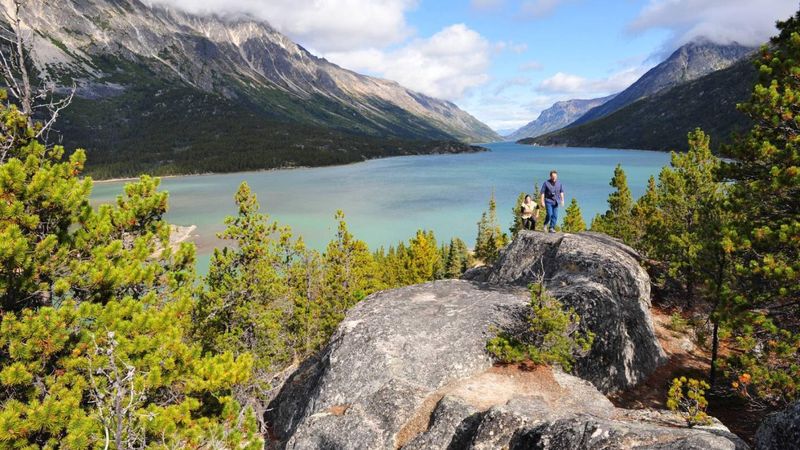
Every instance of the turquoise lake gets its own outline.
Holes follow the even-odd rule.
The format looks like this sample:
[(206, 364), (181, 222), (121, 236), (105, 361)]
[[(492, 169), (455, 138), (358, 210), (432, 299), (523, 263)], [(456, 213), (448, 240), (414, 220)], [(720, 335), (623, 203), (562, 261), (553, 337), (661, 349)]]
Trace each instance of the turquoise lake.
[[(214, 235), (223, 229), (224, 216), (235, 213), (233, 195), (242, 181), (247, 181), (258, 197), (263, 211), (282, 224), (288, 225), (313, 248), (322, 249), (335, 234), (334, 212), (339, 208), (345, 212), (348, 225), (356, 237), (365, 241), (373, 248), (390, 245), (410, 237), (419, 229), (433, 229), (440, 243), (458, 236), (470, 245), (474, 242), (478, 221), (494, 189), (497, 198), (499, 218), (505, 231), (511, 220), (511, 209), (520, 191), (532, 192), (534, 184), (542, 184), (551, 169), (557, 169), (568, 199), (575, 197), (581, 206), (587, 225), (595, 214), (605, 211), (610, 179), (617, 164), (623, 164), (634, 196), (643, 194), (649, 175), (656, 175), (669, 161), (669, 154), (660, 152), (590, 148), (557, 148), (525, 146), (513, 143), (485, 144), (492, 151), (472, 154), (413, 156), (381, 159), (343, 166), (163, 178), (161, 187), (170, 193), (168, 221), (181, 225), (196, 225), (199, 270), (205, 273), (211, 249), (222, 244)], [(92, 202), (112, 202), (122, 191), (123, 182), (95, 183)]]

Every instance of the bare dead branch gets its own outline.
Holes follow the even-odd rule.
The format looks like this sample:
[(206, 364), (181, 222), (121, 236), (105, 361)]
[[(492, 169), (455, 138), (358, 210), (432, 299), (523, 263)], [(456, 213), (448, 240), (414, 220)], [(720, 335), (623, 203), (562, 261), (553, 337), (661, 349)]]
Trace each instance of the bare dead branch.
[[(8, 45), (0, 53), (0, 72), (10, 94), (19, 104), (20, 109), (28, 118), (29, 126), (34, 127), (34, 113), (44, 121), (37, 127), (36, 139), (43, 139), (46, 146), (49, 139), (49, 134), (63, 110), (70, 106), (77, 90), (75, 83), (66, 95), (59, 95), (58, 86), (54, 83), (43, 82), (40, 87), (34, 90), (27, 67), (30, 62), (30, 55), (27, 50), (22, 20), (22, 13), (27, 0), (13, 0), (13, 7), (2, 9), (2, 16), (8, 24), (0, 24), (0, 40)], [(0, 163), (7, 157), (9, 141), (0, 142)]]

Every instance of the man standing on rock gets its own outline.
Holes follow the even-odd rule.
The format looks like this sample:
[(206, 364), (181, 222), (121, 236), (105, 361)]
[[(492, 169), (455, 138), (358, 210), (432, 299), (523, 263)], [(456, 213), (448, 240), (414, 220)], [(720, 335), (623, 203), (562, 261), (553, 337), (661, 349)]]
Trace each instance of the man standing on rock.
[(554, 233), (557, 222), (558, 207), (564, 203), (565, 196), (563, 188), (561, 183), (558, 179), (558, 174), (556, 170), (550, 171), (550, 178), (544, 182), (540, 190), (541, 195), (540, 202), (542, 206), (546, 209), (546, 215), (544, 223), (545, 230)]

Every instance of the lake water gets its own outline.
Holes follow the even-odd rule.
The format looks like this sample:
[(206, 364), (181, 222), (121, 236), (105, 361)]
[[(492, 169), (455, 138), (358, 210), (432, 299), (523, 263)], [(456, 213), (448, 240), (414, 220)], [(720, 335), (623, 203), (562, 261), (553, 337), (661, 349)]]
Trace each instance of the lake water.
[[(508, 228), (512, 217), (511, 209), (520, 191), (532, 192), (534, 184), (541, 185), (551, 169), (557, 169), (568, 199), (575, 197), (581, 206), (587, 225), (595, 214), (604, 212), (614, 168), (618, 163), (624, 166), (633, 195), (643, 194), (649, 176), (657, 174), (669, 161), (669, 154), (660, 152), (587, 148), (556, 148), (524, 146), (513, 143), (486, 144), (493, 151), (473, 154), (414, 156), (379, 159), (345, 166), (164, 178), (161, 187), (170, 193), (168, 219), (172, 224), (197, 225), (198, 269), (205, 273), (211, 248), (221, 244), (214, 235), (224, 228), (223, 217), (235, 213), (233, 195), (242, 181), (246, 181), (257, 195), (263, 211), (282, 224), (288, 225), (312, 247), (322, 250), (335, 233), (334, 213), (338, 208), (345, 212), (348, 225), (356, 237), (365, 241), (373, 248), (390, 245), (410, 237), (419, 229), (433, 229), (440, 243), (458, 236), (473, 245), (479, 219), (494, 189), (498, 205), (498, 215), (504, 230)], [(123, 182), (95, 183), (92, 198), (94, 202), (111, 202), (122, 190)]]

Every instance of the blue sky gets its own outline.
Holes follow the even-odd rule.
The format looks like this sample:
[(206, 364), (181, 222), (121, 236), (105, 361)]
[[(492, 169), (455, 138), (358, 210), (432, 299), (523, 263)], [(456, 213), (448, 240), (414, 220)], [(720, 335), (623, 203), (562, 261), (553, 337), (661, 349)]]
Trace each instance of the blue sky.
[(355, 71), (395, 80), (409, 88), (452, 101), (498, 131), (517, 128), (536, 118), (541, 111), (559, 100), (600, 97), (622, 90), (683, 43), (702, 38), (721, 43), (737, 42), (748, 45), (763, 44), (774, 32), (774, 21), (792, 16), (800, 3), (796, 0), (319, 0), (149, 0), (199, 13), (246, 13), (266, 21), (319, 56)]

